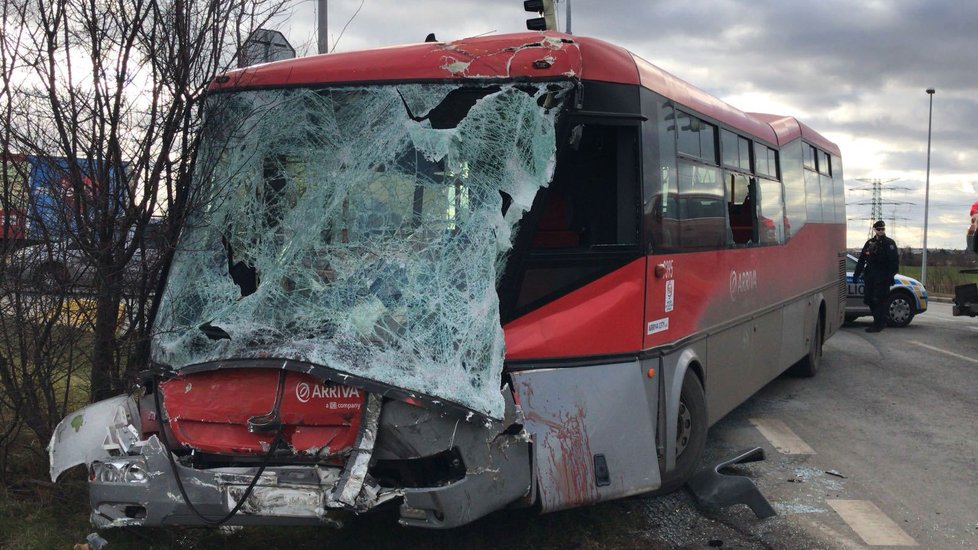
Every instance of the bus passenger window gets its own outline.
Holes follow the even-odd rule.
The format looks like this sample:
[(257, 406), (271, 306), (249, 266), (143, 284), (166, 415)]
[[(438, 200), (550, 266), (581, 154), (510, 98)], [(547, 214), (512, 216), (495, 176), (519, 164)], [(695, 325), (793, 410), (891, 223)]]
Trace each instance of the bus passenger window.
[(718, 249), (726, 246), (728, 237), (723, 184), (720, 178), (720, 170), (715, 167), (681, 161), (679, 165), (678, 187), (679, 193), (678, 201), (680, 224), (679, 232), (681, 249), (688, 250)]
[(716, 127), (694, 116), (678, 111), (676, 115), (676, 119), (678, 126), (678, 148), (679, 152), (702, 160), (712, 164), (717, 164), (716, 139)]
[(735, 244), (757, 243), (757, 238), (755, 229), (756, 219), (756, 203), (751, 180), (747, 175), (736, 173), (726, 173), (726, 181), (728, 202), (727, 206), (733, 242)]
[(781, 244), (785, 242), (784, 211), (783, 193), (781, 183), (777, 181), (759, 177), (758, 181), (760, 194), (760, 222), (758, 230), (760, 244)]

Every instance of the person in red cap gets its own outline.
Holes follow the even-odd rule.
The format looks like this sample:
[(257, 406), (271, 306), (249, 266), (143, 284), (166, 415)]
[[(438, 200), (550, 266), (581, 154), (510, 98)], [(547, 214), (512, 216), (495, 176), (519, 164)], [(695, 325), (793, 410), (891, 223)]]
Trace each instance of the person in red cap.
[(860, 276), (864, 274), (864, 294), (863, 301), (871, 310), (874, 320), (873, 325), (867, 328), (866, 332), (880, 332), (885, 328), (888, 316), (887, 306), (889, 291), (899, 267), (899, 255), (895, 241), (885, 235), (885, 221), (879, 220), (873, 224), (874, 236), (866, 242), (860, 254), (853, 276), (854, 281), (858, 280)]

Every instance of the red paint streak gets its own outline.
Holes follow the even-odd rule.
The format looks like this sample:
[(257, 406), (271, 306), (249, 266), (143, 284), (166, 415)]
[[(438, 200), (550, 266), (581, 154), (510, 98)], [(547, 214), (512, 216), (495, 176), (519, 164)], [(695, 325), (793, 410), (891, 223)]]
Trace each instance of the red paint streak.
[[(562, 496), (562, 501), (568, 505), (577, 506), (597, 501), (597, 492), (592, 473), (590, 444), (584, 421), (585, 413), (583, 407), (578, 406), (573, 412), (564, 411), (561, 416), (562, 429), (556, 432), (560, 447), (560, 461), (554, 465), (554, 471), (559, 472), (556, 479), (558, 491)], [(551, 460), (557, 458), (551, 453)]]
[(538, 466), (538, 473), (543, 475), (550, 474), (549, 478), (545, 477), (539, 480), (546, 485), (541, 492), (541, 497), (545, 502), (545, 510), (557, 510), (597, 502), (598, 496), (592, 472), (590, 446), (584, 418), (585, 414), (584, 408), (579, 406), (573, 411), (561, 411), (554, 420), (533, 412), (527, 414), (527, 419), (541, 428), (545, 426), (546, 430), (537, 432), (538, 441), (535, 447), (539, 455), (538, 460), (545, 460), (549, 466), (541, 471)]

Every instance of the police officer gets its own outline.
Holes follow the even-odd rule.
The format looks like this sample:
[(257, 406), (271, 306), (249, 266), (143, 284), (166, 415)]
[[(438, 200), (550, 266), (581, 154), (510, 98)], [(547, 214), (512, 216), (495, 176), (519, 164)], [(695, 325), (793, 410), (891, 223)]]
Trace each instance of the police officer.
[(885, 222), (881, 220), (873, 224), (874, 236), (865, 243), (857, 263), (853, 276), (855, 281), (864, 274), (864, 302), (871, 310), (874, 320), (873, 325), (865, 330), (867, 332), (880, 332), (885, 328), (888, 316), (887, 305), (889, 291), (899, 267), (899, 258), (896, 243), (885, 235)]

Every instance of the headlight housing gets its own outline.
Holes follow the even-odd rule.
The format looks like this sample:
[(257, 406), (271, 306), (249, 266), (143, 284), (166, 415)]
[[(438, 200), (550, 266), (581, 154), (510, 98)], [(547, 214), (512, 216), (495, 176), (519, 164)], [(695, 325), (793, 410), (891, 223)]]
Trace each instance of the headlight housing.
[(112, 460), (107, 462), (93, 462), (90, 471), (90, 481), (98, 481), (102, 483), (126, 483), (143, 484), (148, 482), (149, 478), (148, 472), (143, 464), (137, 461)]

